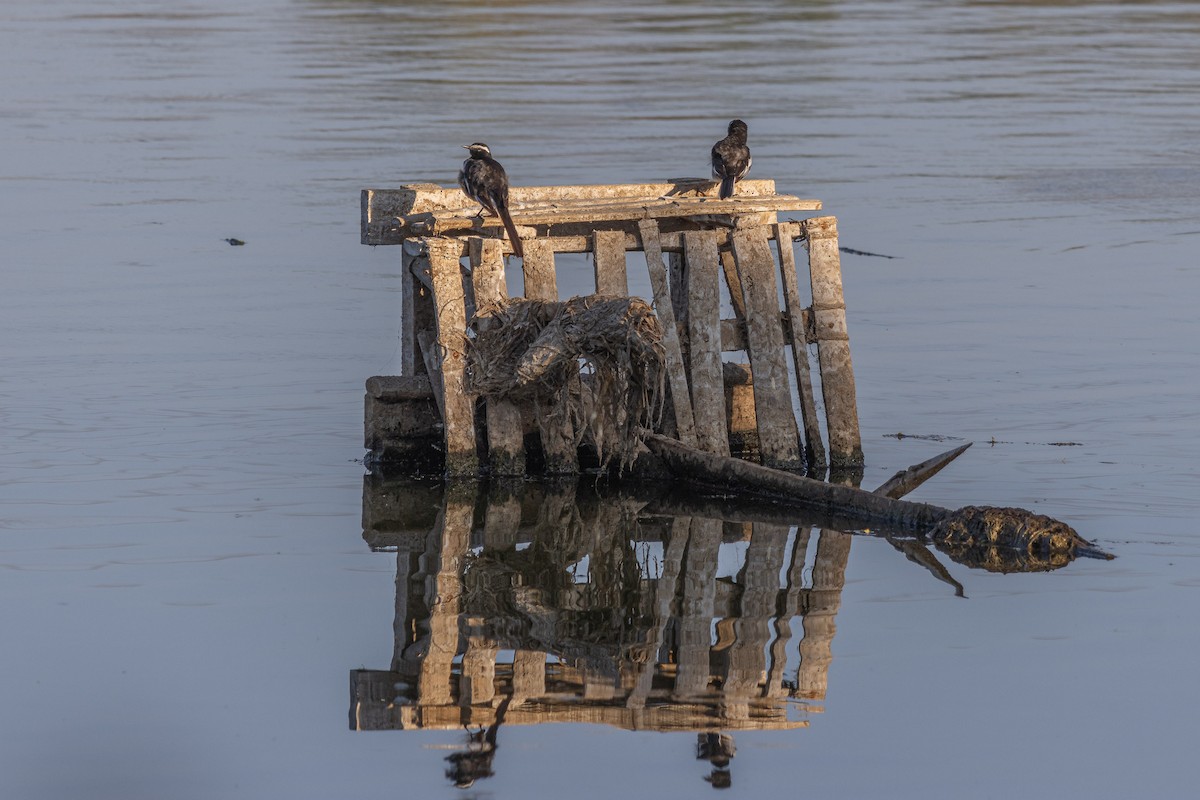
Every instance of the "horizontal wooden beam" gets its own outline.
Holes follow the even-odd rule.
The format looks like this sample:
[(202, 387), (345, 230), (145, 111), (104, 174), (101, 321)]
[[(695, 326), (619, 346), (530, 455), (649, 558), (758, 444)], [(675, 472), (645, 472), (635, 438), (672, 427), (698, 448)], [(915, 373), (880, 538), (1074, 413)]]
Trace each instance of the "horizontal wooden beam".
[[(821, 210), (821, 201), (776, 194), (774, 180), (751, 180), (740, 182), (736, 196), (723, 201), (717, 198), (715, 181), (691, 178), (667, 182), (643, 184), (511, 187), (509, 207), (516, 225), (547, 227), (541, 234), (555, 234), (553, 227), (582, 223), (615, 222), (647, 218), (660, 219), (697, 216), (721, 216)], [(361, 239), (364, 244), (397, 244), (409, 237), (447, 233), (476, 234), (499, 226), (496, 217), (477, 217), (479, 208), (458, 189), (430, 184), (415, 184), (393, 189), (365, 189), (362, 193)]]

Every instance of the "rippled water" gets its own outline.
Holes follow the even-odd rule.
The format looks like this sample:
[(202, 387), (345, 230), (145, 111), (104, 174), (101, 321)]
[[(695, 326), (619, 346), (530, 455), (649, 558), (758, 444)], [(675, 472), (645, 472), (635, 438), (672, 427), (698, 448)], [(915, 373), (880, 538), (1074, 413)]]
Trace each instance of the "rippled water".
[[(5, 263), (0, 278), (0, 702), (0, 789), (6, 797), (463, 796), (443, 774), (462, 731), (351, 732), (347, 675), (391, 663), (397, 562), (363, 542), (362, 381), (397, 364), (396, 251), (357, 244), (360, 188), (453, 179), (465, 142), (486, 139), (517, 184), (620, 182), (705, 174), (708, 148), (733, 115), (749, 121), (757, 177), (773, 177), (784, 191), (822, 199), (846, 246), (898, 257), (843, 259), (869, 486), (963, 439), (977, 445), (915, 496), (937, 504), (1008, 503), (1059, 516), (1119, 555), (1117, 562), (1078, 562), (1051, 574), (995, 575), (950, 564), (967, 600), (877, 539), (856, 538), (849, 554), (823, 708), (800, 730), (738, 732), (732, 795), (802, 792), (832, 796), (1189, 796), (1196, 692), (1200, 415), (1200, 144), (1200, 3), (960, 2), (744, 2), (731, 12), (699, 3), (229, 2), (122, 2), (118, 7), (53, 0), (0, 9), (0, 229)], [(658, 733), (567, 723), (505, 727), (493, 771), (466, 795), (674, 796), (708, 791), (694, 733)]]

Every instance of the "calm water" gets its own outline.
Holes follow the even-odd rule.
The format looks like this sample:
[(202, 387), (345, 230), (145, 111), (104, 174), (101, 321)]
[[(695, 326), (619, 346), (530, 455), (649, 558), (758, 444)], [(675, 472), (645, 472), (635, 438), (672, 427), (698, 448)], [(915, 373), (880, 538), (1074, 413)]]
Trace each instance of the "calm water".
[[(518, 184), (617, 182), (705, 174), (708, 149), (733, 115), (749, 121), (756, 176), (825, 202), (847, 246), (899, 257), (843, 259), (869, 486), (962, 440), (978, 444), (913, 497), (942, 505), (1017, 504), (1065, 519), (1120, 559), (1076, 562), (1055, 573), (997, 575), (947, 561), (967, 600), (880, 540), (856, 536), (847, 552), (823, 699), (785, 704), (796, 729), (737, 731), (730, 796), (1186, 797), (1194, 791), (1200, 596), (1200, 321), (1200, 3), (965, 2), (746, 2), (727, 12), (702, 3), (338, 2), (334, 0), (81, 3), (47, 0), (0, 9), (0, 226), (4, 261), (0, 287), (0, 791), (4, 797), (679, 797), (709, 791), (694, 732), (659, 733), (580, 723), (503, 726), (489, 777), (464, 793), (446, 778), (446, 756), (465, 747), (463, 730), (350, 731), (348, 678), (395, 665), (398, 555), (373, 551), (363, 536), (362, 380), (397, 363), (396, 250), (358, 245), (358, 189), (419, 181), (452, 182), (465, 142), (486, 139)], [(730, 536), (721, 545), (717, 584), (747, 589), (752, 548)], [(641, 536), (648, 563), (668, 564), (669, 537)], [(798, 552), (799, 528), (773, 533), (784, 565)]]

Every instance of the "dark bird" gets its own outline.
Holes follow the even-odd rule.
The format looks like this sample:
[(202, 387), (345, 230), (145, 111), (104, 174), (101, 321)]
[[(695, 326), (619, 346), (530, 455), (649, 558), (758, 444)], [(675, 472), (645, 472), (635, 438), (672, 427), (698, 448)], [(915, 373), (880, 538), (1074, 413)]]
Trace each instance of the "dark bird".
[(747, 124), (739, 119), (734, 119), (729, 123), (727, 136), (714, 145), (711, 152), (713, 177), (721, 181), (719, 199), (727, 199), (733, 195), (735, 183), (743, 178), (751, 168), (752, 162), (751, 154), (747, 144)]
[(491, 157), (491, 151), (487, 144), (479, 142), (463, 146), (470, 151), (470, 157), (464, 161), (458, 177), (459, 185), (467, 196), (481, 205), (480, 217), (485, 209), (501, 219), (510, 239), (514, 253), (519, 257), (523, 257), (522, 244), (511, 218), (508, 208), (509, 184), (506, 172), (500, 163)]

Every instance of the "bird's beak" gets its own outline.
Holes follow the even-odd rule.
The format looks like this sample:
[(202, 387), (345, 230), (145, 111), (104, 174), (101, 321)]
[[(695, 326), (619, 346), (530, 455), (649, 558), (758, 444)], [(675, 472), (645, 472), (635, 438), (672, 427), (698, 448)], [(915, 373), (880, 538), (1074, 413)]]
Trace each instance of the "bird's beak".
[(470, 149), (470, 145), (462, 145), (461, 147), (465, 149)]

